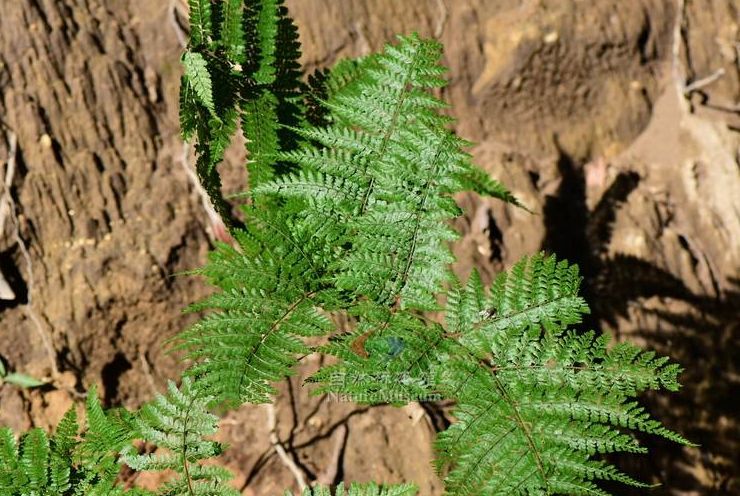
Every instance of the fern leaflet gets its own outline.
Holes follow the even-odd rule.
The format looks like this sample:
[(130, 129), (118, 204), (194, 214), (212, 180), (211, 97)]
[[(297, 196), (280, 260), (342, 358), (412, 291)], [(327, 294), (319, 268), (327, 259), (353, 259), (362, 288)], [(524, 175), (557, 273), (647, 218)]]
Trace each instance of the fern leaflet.
[(270, 384), (290, 373), (297, 357), (310, 351), (300, 338), (325, 334), (331, 326), (327, 318), (316, 310), (327, 295), (321, 291), (321, 259), (325, 248), (316, 242), (324, 240), (321, 235), (328, 228), (305, 221), (288, 223), (279, 216), (252, 209), (249, 213), (250, 231), (234, 232), (241, 251), (223, 245), (212, 255), (210, 263), (200, 272), (219, 285), (224, 290), (193, 306), (193, 310), (209, 309), (217, 310), (177, 337), (176, 349), (184, 349), (195, 363), (189, 373), (219, 401), (234, 406), (247, 401), (255, 403), (268, 402), (274, 391)]
[(234, 496), (240, 493), (224, 484), (232, 477), (226, 469), (211, 465), (207, 466), (200, 463), (204, 460), (219, 455), (223, 449), (221, 444), (204, 439), (216, 433), (218, 417), (208, 413), (207, 408), (210, 398), (203, 396), (193, 389), (191, 381), (185, 377), (179, 390), (174, 383), (169, 382), (167, 396), (160, 395), (153, 401), (145, 405), (138, 414), (135, 423), (143, 439), (168, 452), (140, 455), (130, 448), (123, 453), (123, 461), (132, 468), (141, 471), (160, 471), (171, 470), (177, 474), (174, 478), (161, 486), (158, 494), (170, 496), (192, 496), (196, 495), (219, 496)]
[(635, 430), (661, 436), (682, 444), (691, 444), (653, 419), (632, 399), (644, 390), (662, 388), (676, 390), (679, 367), (629, 344), (620, 344), (610, 349), (606, 337), (595, 337), (594, 333), (579, 334), (567, 330), (587, 308), (577, 295), (579, 278), (575, 269), (552, 258), (539, 255), (521, 261), (494, 282), (490, 297), (486, 297), (479, 279), (475, 277), (464, 291), (458, 287), (448, 310), (450, 325), (463, 333), (459, 338), (461, 350), (450, 354), (438, 370), (440, 386), (447, 396), (457, 400), (456, 423), (438, 437), (439, 465), (450, 464), (452, 469), (445, 481), (452, 494), (468, 495), (531, 494), (607, 494), (593, 482), (598, 479), (616, 480), (634, 486), (645, 486), (602, 461), (593, 459), (593, 454), (619, 451), (645, 452), (627, 431)]

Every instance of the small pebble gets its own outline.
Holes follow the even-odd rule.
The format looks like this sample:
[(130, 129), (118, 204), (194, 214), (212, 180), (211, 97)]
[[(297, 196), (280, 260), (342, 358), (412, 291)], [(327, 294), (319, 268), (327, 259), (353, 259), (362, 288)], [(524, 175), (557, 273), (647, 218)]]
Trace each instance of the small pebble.
[(559, 37), (559, 35), (557, 31), (551, 31), (545, 35), (543, 39), (544, 43), (548, 44), (552, 44), (558, 41)]
[(52, 144), (52, 140), (50, 136), (47, 134), (43, 134), (40, 139), (40, 143), (43, 148), (47, 149), (51, 148)]

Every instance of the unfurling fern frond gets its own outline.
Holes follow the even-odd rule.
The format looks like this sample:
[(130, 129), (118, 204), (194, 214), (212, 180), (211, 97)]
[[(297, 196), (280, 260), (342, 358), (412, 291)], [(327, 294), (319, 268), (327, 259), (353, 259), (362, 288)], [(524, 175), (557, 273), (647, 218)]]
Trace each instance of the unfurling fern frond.
[(461, 332), (461, 349), (451, 354), (438, 370), (441, 389), (449, 396), (457, 400), (456, 423), (438, 437), (439, 464), (452, 466), (446, 481), (451, 494), (469, 495), (530, 494), (607, 494), (594, 483), (599, 479), (614, 480), (636, 486), (643, 485), (593, 456), (600, 453), (645, 451), (630, 434), (631, 430), (658, 435), (682, 444), (690, 443), (651, 418), (633, 399), (644, 390), (664, 388), (676, 390), (679, 367), (629, 344), (608, 347), (608, 338), (568, 331), (566, 326), (578, 322), (587, 308), (577, 295), (579, 276), (574, 268), (539, 255), (524, 260), (496, 280), (487, 298), (477, 278), (464, 290), (458, 289), (450, 302), (450, 325)]
[(218, 418), (208, 412), (207, 407), (210, 399), (194, 389), (189, 379), (185, 378), (179, 388), (170, 381), (167, 396), (160, 395), (154, 400), (141, 408), (135, 422), (143, 439), (157, 446), (158, 453), (140, 455), (130, 448), (123, 453), (123, 461), (132, 468), (139, 471), (163, 471), (170, 470), (178, 475), (159, 488), (158, 494), (170, 496), (190, 496), (194, 495), (215, 496), (234, 496), (240, 493), (225, 484), (232, 476), (225, 468), (211, 465), (202, 465), (203, 461), (219, 455), (223, 449), (219, 443), (205, 439), (216, 433)]
[[(341, 482), (336, 488), (334, 493), (328, 487), (322, 486), (304, 489), (300, 496), (398, 496), (413, 496), (417, 494), (417, 488), (413, 485), (409, 484), (391, 485), (382, 486), (372, 483), (361, 484), (353, 483), (348, 488)], [(284, 496), (293, 496), (287, 490)]]

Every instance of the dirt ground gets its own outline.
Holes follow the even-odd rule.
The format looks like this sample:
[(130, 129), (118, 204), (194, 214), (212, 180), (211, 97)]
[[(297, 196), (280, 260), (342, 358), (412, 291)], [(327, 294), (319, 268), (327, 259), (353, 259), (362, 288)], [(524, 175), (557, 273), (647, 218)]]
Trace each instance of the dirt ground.
[[(451, 82), (446, 92), (460, 135), (477, 143), (472, 151), (478, 163), (510, 188), (535, 214), (471, 196), (461, 198), (467, 213), (457, 224), (464, 237), (455, 249), (461, 275), (478, 266), (487, 281), (522, 255), (544, 249), (580, 264), (592, 313), (587, 324), (669, 354), (686, 368), (681, 393), (646, 397), (651, 412), (701, 446), (689, 450), (648, 438), (649, 457), (620, 457), (618, 464), (633, 474), (660, 485), (651, 495), (736, 494), (740, 441), (737, 415), (740, 287), (740, 4), (735, 0), (455, 0), (287, 0), (299, 26), (307, 70), (327, 66), (342, 57), (376, 51), (396, 33), (415, 31), (442, 39)], [(93, 384), (98, 384), (107, 405), (137, 406), (179, 373), (177, 359), (162, 352), (162, 342), (192, 321), (180, 309), (210, 291), (201, 280), (177, 274), (202, 264), (214, 238), (214, 227), (192, 178), (192, 153), (179, 141), (177, 111), (183, 7), (179, 0), (30, 0), (4, 3), (0, 23), (0, 175), (9, 187), (0, 189), (0, 270), (7, 287), (0, 285), (0, 358), (10, 369), (49, 379), (50, 386), (30, 391), (0, 385), (0, 424), (22, 429), (51, 426)], [(232, 445), (225, 458), (244, 494), (276, 494), (303, 481), (415, 481), (424, 495), (442, 494), (431, 466), (431, 439), (448, 422), (443, 405), (367, 408), (308, 395), (300, 381), (320, 364), (312, 357), (303, 364), (299, 375), (282, 383), (275, 407), (247, 406), (225, 417), (221, 436)], [(241, 189), (243, 148), (236, 145), (222, 168), (227, 191)], [(296, 472), (272, 448), (277, 440), (284, 446)]]

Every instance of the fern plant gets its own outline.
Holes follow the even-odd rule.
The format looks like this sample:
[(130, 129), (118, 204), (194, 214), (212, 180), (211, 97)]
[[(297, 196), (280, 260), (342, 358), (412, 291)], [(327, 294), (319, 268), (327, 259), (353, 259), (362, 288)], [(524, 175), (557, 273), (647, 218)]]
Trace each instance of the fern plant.
[(625, 342), (609, 348), (609, 338), (591, 332), (580, 334), (568, 329), (568, 325), (577, 323), (588, 308), (578, 294), (580, 279), (576, 268), (549, 257), (538, 255), (519, 262), (510, 271), (497, 277), (488, 296), (475, 274), (464, 289), (459, 286), (451, 293), (447, 316), (450, 329), (459, 335), (458, 342), (464, 352), (451, 354), (439, 369), (440, 383), (447, 396), (457, 400), (456, 422), (438, 438), (439, 465), (449, 464), (452, 468), (446, 479), (448, 489), (454, 494), (607, 494), (593, 482), (598, 479), (613, 480), (639, 487), (647, 487), (592, 455), (600, 453), (624, 452), (645, 453), (628, 431), (639, 431), (660, 436), (682, 444), (691, 443), (651, 418), (633, 399), (647, 389), (677, 390), (679, 367)]
[(167, 396), (159, 395), (155, 400), (141, 408), (134, 422), (141, 439), (167, 451), (166, 453), (140, 454), (129, 445), (122, 453), (122, 461), (131, 468), (138, 471), (172, 471), (177, 475), (159, 488), (158, 494), (171, 496), (188, 495), (232, 496), (240, 493), (224, 484), (233, 477), (226, 469), (216, 466), (207, 466), (198, 462), (220, 455), (224, 447), (217, 443), (206, 438), (216, 433), (218, 417), (208, 412), (206, 407), (209, 399), (200, 392), (193, 390), (191, 381), (185, 378), (180, 388), (170, 381)]
[[(454, 423), (437, 438), (437, 466), (450, 495), (606, 494), (597, 481), (612, 480), (639, 487), (645, 486), (602, 460), (602, 453), (644, 452), (632, 434), (640, 431), (683, 444), (691, 443), (651, 418), (635, 401), (645, 389), (678, 389), (678, 366), (629, 344), (610, 345), (608, 337), (573, 330), (589, 307), (579, 295), (578, 269), (543, 253), (523, 259), (486, 289), (475, 272), (464, 285), (453, 275), (450, 245), (458, 236), (450, 222), (462, 213), (455, 196), (467, 191), (519, 205), (513, 195), (473, 164), (465, 142), (450, 130), (453, 120), (441, 112), (448, 106), (436, 96), (445, 85), (440, 43), (413, 35), (400, 37), (378, 54), (342, 62), (302, 80), (297, 32), (281, 0), (189, 0), (191, 29), (180, 93), (182, 137), (196, 142), (198, 176), (232, 233), (233, 244), (220, 243), (199, 271), (219, 291), (189, 308), (206, 316), (171, 340), (171, 349), (182, 352), (189, 366), (179, 388), (175, 385), (136, 412), (102, 410), (93, 389), (87, 403), (88, 429), (79, 436), (72, 411), (51, 439), (38, 429), (24, 435), (19, 448), (9, 431), (0, 431), (0, 487), (10, 494), (153, 494), (119, 482), (119, 470), (164, 471), (174, 475), (155, 494), (231, 496), (230, 473), (208, 462), (225, 449), (211, 439), (219, 420), (210, 409), (268, 402), (276, 392), (273, 383), (292, 373), (301, 358), (316, 351), (335, 358), (309, 379), (315, 393), (335, 393), (357, 402), (398, 404), (442, 398), (455, 400)], [(219, 164), (239, 127), (247, 142), (249, 185), (239, 221), (220, 192)], [(334, 489), (336, 495), (404, 495), (416, 492), (414, 486), (340, 485)], [(313, 487), (303, 495), (332, 495), (331, 488)], [(445, 316), (443, 323), (429, 316), (432, 311)]]
[(11, 431), (6, 428), (0, 429), (0, 494), (11, 496), (113, 496), (128, 494), (134, 496), (144, 496), (148, 493), (137, 489), (128, 491), (116, 484), (120, 469), (118, 454), (134, 437), (132, 418), (129, 413), (119, 409), (106, 412), (102, 409), (94, 387), (89, 391), (85, 409), (87, 427), (81, 434), (75, 408), (70, 409), (57, 426), (55, 434), (50, 437), (41, 429), (34, 429), (23, 435), (18, 443)]

